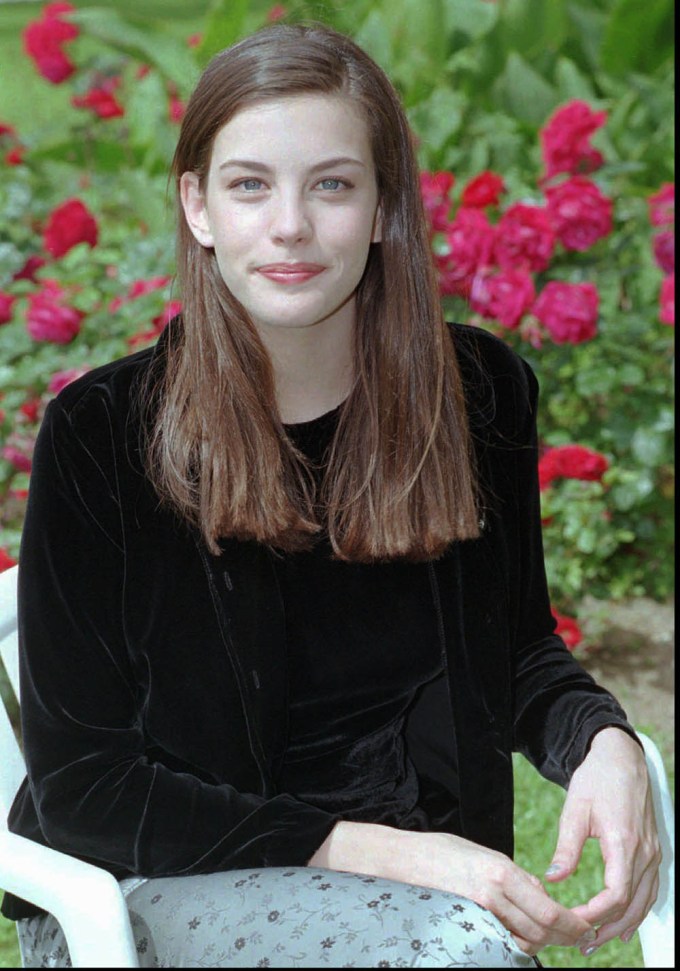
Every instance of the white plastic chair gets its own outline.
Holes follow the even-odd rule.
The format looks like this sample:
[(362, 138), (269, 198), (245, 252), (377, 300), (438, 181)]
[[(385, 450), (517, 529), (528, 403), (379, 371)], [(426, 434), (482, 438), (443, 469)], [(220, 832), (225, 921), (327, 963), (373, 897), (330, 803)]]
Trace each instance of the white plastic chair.
[[(74, 967), (111, 968), (131, 968), (139, 965), (126, 905), (117, 881), (106, 871), (8, 832), (6, 818), (14, 795), (25, 775), (25, 765), (4, 706), (0, 704), (0, 887), (32, 902), (55, 915), (64, 930)], [(639, 929), (645, 967), (674, 968), (674, 813), (666, 774), (658, 748), (648, 736), (638, 733), (644, 747), (652, 785), (654, 804), (663, 853), (657, 902)], [(16, 566), (0, 575), (0, 652), (13, 689), (19, 699), (16, 600)]]
[[(52, 913), (62, 925), (74, 967), (107, 968), (129, 968), (140, 967), (124, 897), (115, 878), (109, 872), (9, 832), (6, 820), (13, 797), (25, 775), (25, 764), (4, 705), (0, 703), (0, 887)], [(17, 567), (0, 573), (0, 653), (13, 690), (19, 700), (16, 594)]]

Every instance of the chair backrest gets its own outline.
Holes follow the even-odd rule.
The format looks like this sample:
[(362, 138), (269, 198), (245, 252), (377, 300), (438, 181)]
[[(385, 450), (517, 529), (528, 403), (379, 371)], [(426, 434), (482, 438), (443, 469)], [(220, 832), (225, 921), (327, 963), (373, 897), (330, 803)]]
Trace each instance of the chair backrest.
[[(0, 655), (11, 687), (19, 702), (18, 649), (17, 616), (16, 594), (17, 588), (17, 566), (0, 573)], [(26, 773), (23, 757), (18, 743), (5, 704), (0, 703), (0, 828), (5, 828), (7, 815), (17, 790)]]

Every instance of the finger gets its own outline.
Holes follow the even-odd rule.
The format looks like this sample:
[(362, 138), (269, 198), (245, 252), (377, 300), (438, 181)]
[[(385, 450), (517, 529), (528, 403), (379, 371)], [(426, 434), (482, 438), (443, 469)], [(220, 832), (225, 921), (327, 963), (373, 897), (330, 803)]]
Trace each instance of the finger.
[(629, 906), (634, 895), (637, 883), (634, 879), (634, 870), (636, 866), (635, 855), (627, 851), (623, 839), (617, 835), (601, 839), (601, 851), (605, 866), (604, 873), (604, 888), (580, 908), (574, 908), (575, 912), (595, 926), (616, 921), (622, 918)]
[(507, 886), (504, 899), (501, 903), (504, 912), (502, 917), (506, 926), (514, 933), (538, 948), (551, 944), (570, 946), (584, 943), (596, 937), (591, 924), (551, 898), (540, 883), (536, 884), (525, 874), (520, 872), (515, 880)]
[[(598, 929), (595, 945), (597, 947), (620, 936), (624, 943), (628, 942), (649, 912), (658, 894), (659, 881), (658, 873), (650, 871), (643, 879), (634, 898), (626, 912), (620, 920), (604, 924)], [(591, 956), (593, 952), (592, 946), (582, 947), (582, 953), (586, 956)]]
[(557, 844), (550, 864), (545, 873), (546, 881), (557, 882), (564, 879), (575, 871), (582, 854), (584, 844), (590, 833), (589, 807), (580, 800), (570, 800), (568, 793), (560, 819)]

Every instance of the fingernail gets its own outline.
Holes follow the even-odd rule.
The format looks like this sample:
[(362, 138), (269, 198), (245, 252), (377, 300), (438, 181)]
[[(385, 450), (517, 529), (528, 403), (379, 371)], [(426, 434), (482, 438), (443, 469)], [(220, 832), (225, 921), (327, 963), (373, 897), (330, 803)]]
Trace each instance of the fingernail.
[(597, 937), (597, 930), (591, 929), (584, 933), (577, 943), (577, 947), (583, 947), (595, 941)]
[(545, 872), (545, 876), (550, 876), (560, 872), (562, 868), (560, 864), (554, 863), (549, 866)]
[(624, 943), (629, 943), (636, 931), (638, 929), (634, 927), (627, 930), (620, 936), (620, 940)]
[(593, 955), (599, 948), (599, 945), (593, 945), (582, 951), (584, 956), (589, 957)]

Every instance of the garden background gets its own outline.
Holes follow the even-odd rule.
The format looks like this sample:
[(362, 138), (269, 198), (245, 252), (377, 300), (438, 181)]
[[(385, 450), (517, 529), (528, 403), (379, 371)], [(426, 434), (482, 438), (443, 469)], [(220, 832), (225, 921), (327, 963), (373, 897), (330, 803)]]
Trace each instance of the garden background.
[[(182, 299), (173, 286), (173, 210), (166, 176), (185, 103), (200, 70), (214, 52), (269, 21), (320, 20), (350, 34), (382, 65), (399, 89), (418, 140), (423, 190), (447, 316), (486, 327), (506, 339), (536, 369), (541, 385), (541, 482), (547, 564), (554, 607), (565, 640), (585, 662), (618, 648), (607, 636), (612, 613), (642, 599), (669, 611), (673, 587), (674, 100), (672, 0), (368, 0), (295, 0), (275, 7), (267, 0), (127, 0), (49, 4), (0, 1), (0, 570), (17, 560), (35, 436), (47, 401), (75, 375), (153, 342)], [(519, 862), (538, 873), (549, 860), (562, 793), (532, 775), (517, 761)], [(588, 961), (572, 950), (551, 948), (544, 960), (552, 966), (641, 967), (639, 946), (610, 943)], [(572, 885), (557, 890), (564, 902), (578, 902), (601, 879), (597, 854), (589, 853)], [(13, 929), (0, 924), (0, 966), (14, 966)], [(671, 767), (673, 735), (655, 734)]]

